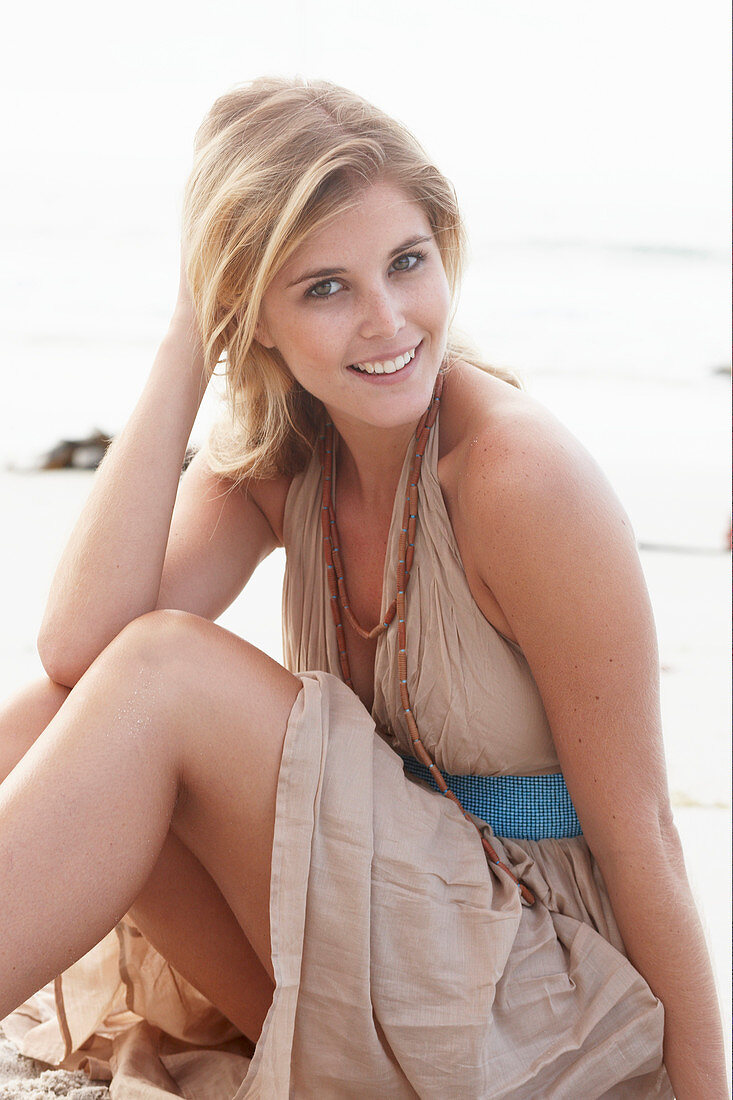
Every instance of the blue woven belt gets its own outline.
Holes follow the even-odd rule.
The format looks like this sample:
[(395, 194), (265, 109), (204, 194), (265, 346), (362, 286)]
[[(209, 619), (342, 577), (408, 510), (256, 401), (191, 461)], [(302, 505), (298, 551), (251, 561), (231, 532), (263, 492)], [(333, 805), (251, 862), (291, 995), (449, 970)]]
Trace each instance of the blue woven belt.
[[(564, 838), (582, 835), (582, 830), (563, 777), (561, 773), (528, 777), (522, 776), (492, 776), (454, 775), (441, 771), (447, 787), (457, 796), (465, 810), (488, 822), (498, 837), (539, 840), (549, 838)], [(429, 768), (412, 757), (403, 757), (405, 771), (427, 782), (439, 791)]]

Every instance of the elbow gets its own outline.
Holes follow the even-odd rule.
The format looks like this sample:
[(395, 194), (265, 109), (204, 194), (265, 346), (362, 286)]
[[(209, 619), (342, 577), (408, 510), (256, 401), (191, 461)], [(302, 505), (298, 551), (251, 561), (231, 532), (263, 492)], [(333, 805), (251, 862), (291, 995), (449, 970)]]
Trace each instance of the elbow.
[(624, 879), (630, 874), (653, 872), (656, 879), (677, 878), (685, 875), (683, 849), (669, 800), (661, 798), (658, 804), (644, 806), (631, 813), (624, 815), (623, 823), (612, 829), (604, 828), (597, 836), (594, 830), (589, 830), (585, 838), (607, 881), (614, 879)]
[(75, 665), (64, 658), (64, 656), (52, 650), (48, 651), (42, 648), (39, 643), (38, 648), (39, 656), (46, 675), (54, 682), (64, 687), (73, 688), (81, 677), (86, 669), (79, 664)]
[(675, 822), (671, 802), (668, 802), (659, 814), (660, 846), (667, 863), (672, 869), (673, 873), (686, 875), (685, 866), (685, 861), (682, 842)]
[(60, 625), (48, 617), (43, 620), (37, 639), (37, 651), (45, 672), (51, 680), (64, 687), (73, 688), (116, 635), (114, 632), (109, 638), (99, 631), (95, 632), (90, 630), (86, 637), (80, 627), (68, 629), (64, 624)]
[(680, 861), (684, 862), (682, 854), (682, 845), (675, 821), (674, 814), (669, 794), (665, 791), (659, 798), (650, 815), (647, 830), (652, 847), (668, 862), (673, 863)]
[(84, 673), (91, 662), (83, 659), (71, 640), (63, 638), (57, 631), (50, 630), (44, 622), (37, 639), (37, 651), (45, 672), (53, 682), (72, 689)]

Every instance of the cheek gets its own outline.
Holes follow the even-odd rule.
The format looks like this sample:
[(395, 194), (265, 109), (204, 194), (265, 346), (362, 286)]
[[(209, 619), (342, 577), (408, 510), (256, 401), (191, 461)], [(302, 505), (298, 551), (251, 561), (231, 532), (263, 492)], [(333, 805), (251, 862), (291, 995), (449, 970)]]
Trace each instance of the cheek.
[(288, 328), (289, 344), (315, 362), (329, 358), (329, 351), (339, 353), (339, 345), (348, 340), (353, 322), (348, 310), (342, 303), (321, 303), (300, 311)]
[(339, 362), (344, 352), (344, 341), (334, 314), (327, 316), (329, 311), (327, 306), (322, 310), (304, 311), (288, 320), (287, 325), (280, 325), (278, 333), (278, 349), (291, 373), (299, 383), (311, 392), (318, 389), (318, 377), (329, 375), (335, 362)]
[(328, 357), (328, 348), (333, 349), (337, 342), (338, 333), (332, 319), (326, 318), (322, 314), (306, 314), (288, 330), (288, 345), (293, 355), (298, 356), (303, 360), (310, 363), (316, 364)]
[(429, 285), (425, 286), (416, 294), (415, 305), (433, 325), (447, 325), (450, 311), (450, 290), (445, 276), (441, 274), (433, 279)]

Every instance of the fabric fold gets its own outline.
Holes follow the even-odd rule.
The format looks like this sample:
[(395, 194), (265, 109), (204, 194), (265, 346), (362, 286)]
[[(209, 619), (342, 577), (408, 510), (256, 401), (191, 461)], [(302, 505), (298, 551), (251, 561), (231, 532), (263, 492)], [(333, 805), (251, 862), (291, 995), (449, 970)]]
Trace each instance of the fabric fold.
[[(602, 876), (582, 836), (534, 841), (496, 837), (487, 823), (474, 819), (538, 899), (533, 907), (522, 905), (516, 886), (502, 870), (488, 863), (473, 824), (452, 801), (405, 774), (398, 751), (410, 752), (400, 706), (394, 623), (379, 639), (375, 664), (375, 697), (372, 715), (338, 677), (339, 661), (322, 558), (319, 463), (316, 456), (290, 486), (283, 520), (287, 560), (283, 597), (285, 663), (303, 682), (288, 722), (277, 787), (270, 904), (274, 996), (256, 1050), (162, 959), (128, 919), (56, 983), (9, 1017), (4, 1026), (24, 1052), (72, 1069), (85, 1063), (113, 1074), (113, 1098), (141, 1100), (185, 1095), (190, 1100), (352, 1100), (437, 1100), (452, 1095), (477, 1100), (671, 1099), (672, 1093), (662, 1062), (663, 1008), (625, 955)], [(483, 618), (471, 594), (439, 486), (439, 417), (426, 448), (420, 479), (420, 513), (407, 606), (409, 692), (423, 739), (441, 769), (457, 775), (542, 775), (560, 770), (538, 690), (523, 654)], [(392, 599), (407, 455), (393, 513), (385, 565), (383, 605)]]

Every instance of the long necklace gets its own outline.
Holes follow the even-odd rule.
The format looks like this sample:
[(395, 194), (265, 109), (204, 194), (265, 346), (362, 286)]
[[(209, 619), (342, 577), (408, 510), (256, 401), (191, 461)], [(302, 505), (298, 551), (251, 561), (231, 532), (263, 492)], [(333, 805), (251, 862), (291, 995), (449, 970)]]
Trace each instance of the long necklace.
[[(415, 756), (428, 768), (442, 794), (456, 803), (467, 820), (472, 820), (454, 793), (448, 789), (441, 773), (422, 742), (411, 706), (407, 684), (406, 625), (405, 597), (413, 561), (419, 497), (418, 483), (426, 445), (438, 413), (443, 385), (443, 374), (439, 373), (431, 401), (417, 426), (411, 471), (406, 488), (402, 527), (399, 542), (396, 595), (382, 621), (368, 631), (360, 625), (350, 606), (344, 573), (332, 489), (332, 479), (334, 444), (334, 427), (330, 421), (326, 424), (320, 440), (322, 473), (322, 502), (321, 517), (325, 563), (342, 676), (347, 685), (354, 690), (342, 619), (342, 612), (357, 635), (368, 640), (374, 639), (386, 631), (397, 614), (398, 618), (398, 671), (401, 701)], [(517, 885), (524, 900), (532, 906), (535, 896), (499, 857), (491, 844), (476, 825), (483, 847), (492, 863), (504, 870)]]

